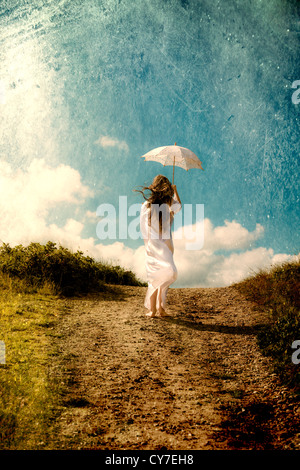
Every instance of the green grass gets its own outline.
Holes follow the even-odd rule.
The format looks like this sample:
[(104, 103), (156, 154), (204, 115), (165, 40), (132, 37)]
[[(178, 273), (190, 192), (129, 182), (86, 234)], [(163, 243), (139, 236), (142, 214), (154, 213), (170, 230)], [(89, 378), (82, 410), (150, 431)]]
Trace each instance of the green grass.
[(267, 314), (266, 326), (262, 327), (258, 334), (258, 343), (265, 355), (271, 357), (276, 372), (285, 384), (296, 391), (300, 393), (300, 365), (292, 363), (292, 355), (294, 351), (291, 344), (296, 340), (300, 340), (300, 260), (293, 262), (286, 262), (279, 266), (275, 266), (269, 270), (262, 270), (254, 275), (235, 285), (247, 298), (257, 303)]
[(27, 294), (16, 292), (7, 278), (7, 284), (5, 289), (5, 279), (2, 278), (0, 293), (0, 339), (5, 342), (6, 353), (5, 364), (0, 364), (0, 449), (36, 449), (43, 448), (53, 427), (54, 417), (59, 405), (58, 401), (59, 395), (57, 386), (49, 375), (49, 365), (51, 361), (51, 337), (53, 326), (57, 323), (61, 300), (53, 295), (43, 293)]
[(0, 340), (5, 342), (6, 354), (6, 364), (0, 364), (0, 449), (22, 449), (26, 450), (50, 448), (55, 436), (56, 419), (61, 409), (61, 397), (63, 393), (63, 386), (59, 379), (61, 372), (52, 373), (56, 354), (54, 337), (60, 316), (64, 314), (65, 296), (84, 295), (105, 290), (108, 284), (142, 285), (133, 273), (120, 267), (98, 262), (80, 252), (73, 253), (67, 249), (49, 242), (45, 245), (33, 243), (26, 247), (20, 245), (13, 248), (4, 243), (0, 248)]

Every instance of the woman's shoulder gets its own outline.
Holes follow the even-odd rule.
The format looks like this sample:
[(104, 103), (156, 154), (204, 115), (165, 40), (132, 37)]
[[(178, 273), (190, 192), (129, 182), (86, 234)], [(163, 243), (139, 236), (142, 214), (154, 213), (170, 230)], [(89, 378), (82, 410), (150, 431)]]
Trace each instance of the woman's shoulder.
[(149, 206), (148, 208), (148, 201), (145, 201), (141, 206), (141, 212), (146, 212), (144, 211), (148, 210)]

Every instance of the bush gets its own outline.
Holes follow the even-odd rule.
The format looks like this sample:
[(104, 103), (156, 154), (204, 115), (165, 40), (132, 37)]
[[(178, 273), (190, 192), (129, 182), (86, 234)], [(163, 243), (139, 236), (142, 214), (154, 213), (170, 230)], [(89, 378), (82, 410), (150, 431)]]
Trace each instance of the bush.
[(286, 311), (269, 325), (262, 328), (258, 335), (258, 343), (265, 355), (272, 357), (275, 371), (286, 384), (298, 391), (300, 391), (300, 365), (292, 363), (291, 358), (293, 351), (291, 347), (293, 342), (297, 339), (300, 340), (300, 323), (299, 312), (296, 314), (295, 310), (291, 309)]
[(300, 365), (293, 364), (291, 360), (293, 351), (291, 347), (293, 342), (300, 339), (300, 260), (290, 263), (285, 263), (280, 266), (274, 267), (268, 271), (262, 271), (236, 285), (237, 288), (249, 299), (254, 301), (269, 313), (268, 324), (261, 328), (258, 334), (258, 343), (264, 354), (272, 357), (275, 370), (284, 382), (296, 390), (300, 392)]
[(13, 248), (8, 244), (3, 244), (0, 248), (0, 271), (11, 278), (25, 281), (27, 285), (37, 289), (47, 284), (53, 284), (56, 293), (69, 296), (82, 293), (103, 290), (105, 283), (114, 284), (137, 285), (143, 285), (132, 272), (125, 270), (119, 266), (114, 267), (105, 263), (98, 262), (88, 256), (84, 256), (80, 250), (75, 253), (61, 246), (57, 247), (52, 241), (44, 245), (37, 243), (32, 243), (26, 247), (19, 245)]

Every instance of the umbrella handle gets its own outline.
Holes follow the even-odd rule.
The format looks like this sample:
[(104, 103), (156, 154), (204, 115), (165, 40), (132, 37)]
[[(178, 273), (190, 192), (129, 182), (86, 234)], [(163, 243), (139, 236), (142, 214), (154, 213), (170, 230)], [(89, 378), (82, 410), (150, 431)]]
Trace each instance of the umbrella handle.
[(173, 176), (172, 183), (174, 186), (174, 176), (175, 162), (175, 157), (174, 155), (173, 166)]

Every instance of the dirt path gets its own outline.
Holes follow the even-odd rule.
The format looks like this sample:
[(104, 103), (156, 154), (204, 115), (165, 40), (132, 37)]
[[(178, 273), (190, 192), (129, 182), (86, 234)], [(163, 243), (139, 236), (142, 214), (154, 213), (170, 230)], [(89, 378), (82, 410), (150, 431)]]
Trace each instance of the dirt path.
[(82, 299), (69, 300), (60, 325), (59, 351), (64, 373), (61, 379), (65, 384), (64, 409), (59, 422), (60, 428), (55, 448), (82, 449), (187, 449), (289, 449), (300, 449), (299, 422), (294, 420), (299, 408), (272, 373), (267, 359), (262, 356), (256, 343), (255, 329), (265, 320), (256, 307), (244, 299), (234, 287), (199, 289), (169, 289), (169, 316), (165, 318), (147, 318), (143, 304), (146, 288), (123, 286), (110, 293)]

